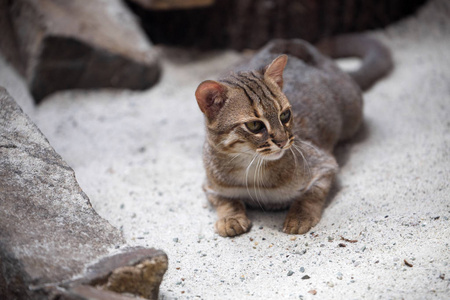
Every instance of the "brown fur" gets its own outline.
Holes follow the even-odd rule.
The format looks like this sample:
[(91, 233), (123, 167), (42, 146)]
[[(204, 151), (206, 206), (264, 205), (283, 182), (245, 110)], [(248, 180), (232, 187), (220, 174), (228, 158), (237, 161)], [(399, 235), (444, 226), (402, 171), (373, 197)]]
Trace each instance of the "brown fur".
[(306, 233), (319, 222), (324, 204), (338, 167), (331, 151), (339, 140), (350, 138), (357, 131), (362, 119), (362, 94), (360, 89), (350, 77), (336, 66), (332, 60), (322, 55), (312, 45), (300, 40), (278, 40), (270, 43), (254, 56), (244, 71), (233, 73), (217, 81), (208, 80), (200, 84), (196, 92), (197, 101), (206, 121), (206, 139), (204, 147), (204, 164), (207, 177), (204, 188), (208, 200), (216, 207), (219, 219), (216, 223), (216, 231), (223, 236), (234, 236), (249, 231), (251, 223), (246, 214), (246, 205), (272, 209), (289, 208), (282, 231), (292, 234)]

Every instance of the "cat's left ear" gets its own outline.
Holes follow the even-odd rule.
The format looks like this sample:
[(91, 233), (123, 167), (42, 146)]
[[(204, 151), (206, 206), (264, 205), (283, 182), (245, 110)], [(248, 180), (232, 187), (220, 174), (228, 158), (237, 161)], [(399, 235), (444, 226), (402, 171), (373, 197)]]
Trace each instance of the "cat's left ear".
[(198, 104), (200, 109), (209, 119), (213, 119), (218, 113), (225, 103), (226, 99), (227, 88), (219, 82), (208, 80), (201, 83), (197, 88), (195, 95)]
[(279, 56), (270, 63), (265, 69), (264, 76), (265, 78), (269, 78), (275, 81), (275, 82), (282, 90), (283, 84), (283, 72), (285, 67), (287, 63), (288, 57), (288, 56), (284, 54)]

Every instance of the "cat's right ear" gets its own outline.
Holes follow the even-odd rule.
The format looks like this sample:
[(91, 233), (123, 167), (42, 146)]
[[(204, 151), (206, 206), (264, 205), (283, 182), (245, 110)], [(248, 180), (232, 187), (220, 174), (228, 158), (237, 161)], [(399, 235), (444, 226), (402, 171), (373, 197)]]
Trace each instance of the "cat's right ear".
[(267, 66), (266, 67), (264, 73), (265, 78), (269, 78), (275, 82), (282, 90), (283, 86), (283, 75), (284, 67), (285, 69), (287, 63), (288, 57), (288, 56), (284, 54), (277, 57), (277, 58), (272, 61), (272, 63)]
[(209, 119), (213, 119), (218, 113), (225, 103), (226, 99), (226, 94), (227, 88), (219, 82), (208, 80), (201, 83), (197, 88), (195, 95), (198, 104), (200, 109)]

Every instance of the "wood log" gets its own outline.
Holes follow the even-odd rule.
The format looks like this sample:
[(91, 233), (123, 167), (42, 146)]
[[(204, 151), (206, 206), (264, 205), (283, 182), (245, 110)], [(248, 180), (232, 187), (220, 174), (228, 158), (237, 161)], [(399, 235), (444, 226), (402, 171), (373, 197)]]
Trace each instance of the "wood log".
[(413, 0), (409, 1), (397, 0), (250, 0), (218, 0), (210, 7), (185, 10), (172, 10), (160, 11), (148, 10), (132, 1), (126, 1), (132, 9), (141, 19), (144, 28), (153, 42), (157, 43), (205, 48), (230, 48), (241, 50), (248, 48), (257, 49), (261, 47), (271, 39), (276, 38), (300, 38), (313, 43), (325, 37), (333, 35), (382, 28), (413, 12), (427, 0)]
[(184, 9), (189, 9), (209, 6), (213, 4), (215, 0), (130, 0), (138, 4), (146, 9), (153, 10), (163, 10)]

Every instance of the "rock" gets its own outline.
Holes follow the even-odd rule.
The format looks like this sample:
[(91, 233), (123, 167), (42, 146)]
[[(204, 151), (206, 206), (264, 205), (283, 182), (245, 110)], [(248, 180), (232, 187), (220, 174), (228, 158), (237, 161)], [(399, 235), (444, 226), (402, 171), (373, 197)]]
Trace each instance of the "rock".
[[(87, 89), (109, 87), (135, 89), (146, 89), (155, 84), (159, 78), (160, 70), (156, 53), (132, 14), (120, 0), (94, 0), (88, 1), (80, 0), (64, 1), (42, 0), (18, 0), (14, 1), (3, 1), (1, 5), (3, 18), (7, 10), (9, 19), (1, 22), (7, 25), (0, 28), (0, 35), (14, 40), (2, 43), (1, 48), (26, 79), (32, 95), (37, 102), (55, 91), (67, 89)], [(19, 57), (13, 57), (10, 53), (19, 53)], [(18, 49), (10, 51), (16, 44)], [(14, 32), (8, 32), (8, 28)]]
[(209, 6), (213, 4), (215, 0), (129, 0), (134, 2), (142, 7), (146, 9), (153, 10), (167, 10), (188, 9)]
[(168, 267), (168, 263), (166, 254), (160, 250), (140, 248), (131, 248), (125, 252), (109, 257), (103, 259), (97, 263), (89, 267), (86, 273), (82, 279), (71, 283), (69, 286), (79, 286), (79, 284), (99, 287), (102, 289), (119, 293), (131, 293), (149, 299), (158, 299), (159, 286)]
[(8, 3), (11, 1), (0, 0), (0, 36), (3, 38), (0, 38), (0, 52), (7, 58), (14, 63), (16, 68), (20, 74), (25, 74), (24, 64), (19, 54), (17, 42), (11, 21), (9, 17), (8, 8)]
[[(44, 299), (61, 295), (62, 299), (86, 299), (75, 290), (87, 290), (79, 286), (88, 285), (96, 288), (100, 296), (105, 289), (117, 292), (124, 291), (156, 300), (161, 280), (167, 267), (167, 257), (163, 252), (152, 249), (127, 249), (117, 252), (116, 245), (124, 246), (125, 242), (119, 231), (98, 215), (92, 207), (88, 198), (78, 185), (74, 172), (51, 147), (47, 140), (4, 89), (0, 87), (0, 294), (3, 299)], [(123, 275), (130, 271), (132, 276)], [(134, 279), (139, 275), (140, 281)], [(110, 299), (106, 297), (98, 299)]]

